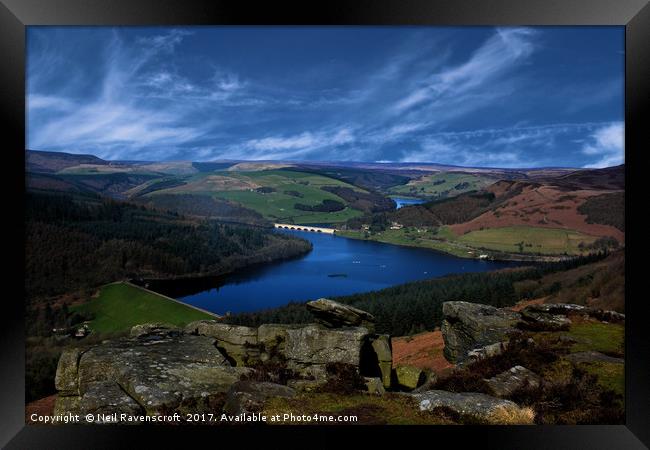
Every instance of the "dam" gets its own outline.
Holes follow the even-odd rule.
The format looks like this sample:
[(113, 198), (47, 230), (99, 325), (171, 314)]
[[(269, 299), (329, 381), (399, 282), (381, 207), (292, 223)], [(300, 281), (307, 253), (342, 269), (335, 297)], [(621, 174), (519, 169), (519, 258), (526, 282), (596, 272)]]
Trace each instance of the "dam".
[(291, 230), (301, 231), (314, 232), (328, 234), (334, 234), (336, 230), (332, 228), (316, 227), (315, 226), (303, 225), (290, 224), (274, 223), (275, 228)]

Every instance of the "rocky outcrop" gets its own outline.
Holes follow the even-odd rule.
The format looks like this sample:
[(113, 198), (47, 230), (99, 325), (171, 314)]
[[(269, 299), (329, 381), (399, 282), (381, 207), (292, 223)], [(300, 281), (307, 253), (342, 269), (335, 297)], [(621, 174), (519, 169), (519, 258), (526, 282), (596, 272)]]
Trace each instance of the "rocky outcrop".
[(136, 325), (131, 328), (130, 333), (130, 337), (135, 337), (142, 336), (150, 334), (154, 334), (167, 333), (173, 330), (178, 330), (178, 328), (173, 325), (166, 323), (162, 323), (148, 323)]
[(513, 402), (480, 393), (457, 393), (439, 390), (433, 390), (412, 395), (418, 402), (420, 411), (431, 411), (437, 408), (447, 409), (460, 416), (466, 421), (474, 421), (479, 423), (496, 424), (529, 424), (533, 422), (534, 414), (530, 409), (520, 407)]
[(217, 348), (221, 350), (228, 358), (232, 365), (237, 366), (243, 366), (250, 365), (259, 360), (259, 351), (257, 350), (258, 338), (258, 334), (257, 329), (248, 327), (225, 324), (214, 320), (201, 320), (190, 323), (185, 327), (185, 331), (192, 334), (211, 337), (216, 339)]
[(364, 377), (364, 383), (368, 392), (368, 393), (376, 395), (383, 395), (385, 392), (384, 386), (382, 381), (380, 378), (372, 377)]
[[(389, 335), (371, 335), (373, 316), (363, 311), (326, 299), (321, 299), (307, 304), (319, 323), (304, 325), (267, 324), (254, 328), (224, 324), (213, 320), (204, 320), (191, 323), (184, 329), (189, 333), (216, 338), (217, 346), (234, 366), (247, 366), (271, 360), (280, 361), (299, 376), (322, 381), (326, 378), (325, 364), (330, 363), (344, 363), (360, 367), (363, 358), (364, 362), (362, 370), (368, 376), (381, 376), (385, 387), (389, 387), (391, 381), (392, 355)], [(310, 387), (318, 383), (309, 383)]]
[(214, 338), (188, 335), (178, 330), (165, 329), (133, 337), (107, 341), (75, 355), (74, 351), (70, 351), (60, 358), (57, 370), (59, 376), (57, 410), (81, 413), (90, 413), (98, 411), (124, 412), (129, 413), (141, 410), (149, 414), (155, 414), (170, 410), (181, 410), (190, 404), (193, 411), (200, 411), (202, 407), (207, 407), (209, 397), (219, 393), (225, 393), (241, 376), (250, 372), (249, 368), (232, 367), (228, 361), (215, 346)]
[(379, 335), (374, 337), (371, 341), (372, 354), (376, 357), (376, 363), (373, 357), (373, 363), (378, 367), (383, 385), (386, 389), (391, 386), (392, 360), (392, 349), (390, 335)]
[(503, 341), (477, 348), (469, 351), (461, 365), (469, 365), (475, 362), (491, 357), (498, 355), (502, 353), (507, 349), (508, 345), (508, 341)]
[(573, 304), (555, 303), (543, 303), (541, 304), (534, 304), (526, 306), (524, 310), (557, 315), (562, 315), (566, 316), (573, 313), (581, 313), (588, 312), (590, 308), (586, 307), (582, 305)]
[(533, 331), (553, 331), (568, 330), (571, 324), (571, 320), (563, 314), (555, 314), (534, 308), (526, 307), (521, 312), (521, 320), (518, 325), (521, 329)]
[(574, 315), (580, 315), (589, 317), (601, 321), (615, 323), (625, 321), (625, 315), (614, 311), (598, 309), (576, 304), (552, 303), (538, 304), (529, 305), (522, 310), (522, 316), (530, 321), (534, 322), (537, 317), (553, 317), (557, 320), (563, 320), (571, 322), (567, 316)]
[(317, 322), (329, 328), (350, 327), (364, 327), (370, 332), (374, 332), (374, 328), (375, 318), (368, 312), (327, 299), (322, 298), (317, 300), (308, 302), (306, 305), (308, 310), (314, 315)]
[[(116, 412), (156, 414), (187, 409), (195, 412), (209, 409), (213, 399), (228, 392), (229, 411), (251, 410), (267, 395), (291, 395), (293, 388), (269, 383), (238, 383), (243, 376), (248, 375), (263, 363), (272, 362), (291, 378), (283, 381), (299, 390), (314, 390), (328, 381), (327, 364), (338, 363), (355, 367), (358, 373), (373, 378), (366, 387), (376, 393), (390, 386), (392, 359), (389, 336), (376, 336), (363, 326), (344, 326), (333, 328), (334, 324), (370, 323), (372, 315), (322, 298), (317, 304), (327, 308), (318, 309), (321, 319), (329, 324), (286, 325), (270, 324), (255, 328), (225, 324), (214, 320), (203, 320), (190, 323), (183, 329), (160, 323), (141, 324), (133, 327), (129, 337), (107, 341), (85, 350), (67, 349), (60, 358), (56, 378), (56, 387), (59, 392), (57, 411), (79, 413)], [(367, 374), (361, 367), (362, 359), (369, 366)]]
[(450, 361), (461, 365), (496, 354), (502, 350), (510, 335), (521, 330), (532, 331), (557, 331), (570, 329), (571, 321), (570, 316), (577, 314), (602, 320), (616, 322), (623, 321), (626, 317), (618, 312), (598, 310), (580, 305), (570, 304), (536, 304), (527, 306), (520, 313), (506, 308), (497, 308), (483, 304), (463, 302), (444, 302), (443, 307), (443, 320), (441, 328), (445, 344), (444, 355)]
[(399, 387), (403, 389), (412, 390), (423, 384), (426, 380), (423, 370), (417, 367), (411, 366), (397, 366), (395, 369), (395, 374), (397, 383)]
[(507, 397), (520, 388), (527, 387), (535, 388), (540, 386), (541, 379), (538, 375), (522, 366), (517, 365), (489, 379), (485, 380), (493, 393), (498, 397)]
[(94, 414), (96, 423), (103, 423), (102, 415), (109, 415), (115, 413), (126, 413), (132, 415), (140, 415), (145, 412), (145, 408), (139, 404), (129, 395), (122, 389), (118, 383), (111, 381), (101, 381), (88, 384), (83, 396), (79, 398), (78, 408), (81, 414)]
[(296, 391), (289, 387), (278, 384), (266, 382), (241, 381), (233, 384), (228, 393), (223, 410), (224, 413), (232, 415), (249, 414), (261, 411), (266, 401), (270, 398), (278, 397), (283, 398), (291, 398), (296, 395)]
[(517, 324), (520, 320), (520, 314), (513, 311), (476, 303), (462, 302), (443, 302), (443, 319), (441, 330), (445, 344), (444, 355), (451, 362), (461, 362), (465, 360), (469, 351), (474, 349), (506, 340), (507, 336), (516, 329)]
[(323, 379), (327, 378), (326, 363), (345, 363), (359, 367), (362, 347), (368, 334), (368, 329), (361, 327), (357, 327), (338, 329), (329, 329), (316, 323), (304, 326), (274, 325), (261, 325), (258, 330), (258, 338), (266, 358), (279, 357), (286, 361), (287, 368), (296, 372), (302, 376)]
[(78, 368), (78, 363), (82, 353), (80, 349), (76, 348), (71, 348), (63, 351), (60, 357), (55, 377), (55, 387), (59, 392), (59, 396), (79, 396)]

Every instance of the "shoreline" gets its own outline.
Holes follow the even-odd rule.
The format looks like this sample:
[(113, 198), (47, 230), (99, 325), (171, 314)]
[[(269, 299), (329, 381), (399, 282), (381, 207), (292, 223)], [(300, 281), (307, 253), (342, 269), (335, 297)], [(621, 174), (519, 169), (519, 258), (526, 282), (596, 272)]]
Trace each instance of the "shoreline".
[[(441, 240), (440, 243), (451, 247), (455, 247), (467, 251), (471, 251), (477, 254), (491, 254), (487, 259), (492, 261), (509, 262), (529, 262), (533, 263), (554, 262), (569, 260), (584, 255), (533, 255), (517, 254), (485, 249), (478, 249), (454, 243), (450, 241), (445, 241)], [(447, 251), (443, 248), (433, 246), (429, 246), (396, 242), (371, 238), (359, 237), (353, 235), (347, 234), (348, 232), (337, 230), (336, 236), (357, 240), (375, 242), (405, 247), (425, 249), (460, 258), (474, 260), (481, 260), (483, 259), (460, 251), (457, 252)], [(355, 231), (351, 233), (359, 233)]]

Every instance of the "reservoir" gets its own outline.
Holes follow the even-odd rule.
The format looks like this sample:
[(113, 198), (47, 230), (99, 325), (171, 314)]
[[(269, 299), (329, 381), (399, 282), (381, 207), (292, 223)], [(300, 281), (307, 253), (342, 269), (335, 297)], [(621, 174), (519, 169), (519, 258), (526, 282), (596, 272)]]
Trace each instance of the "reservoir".
[(242, 270), (230, 275), (214, 279), (152, 286), (153, 289), (192, 305), (219, 314), (253, 311), (284, 305), (292, 301), (300, 302), (325, 297), (332, 297), (376, 290), (412, 281), (426, 279), (454, 273), (488, 271), (517, 265), (517, 263), (460, 258), (426, 249), (413, 248), (346, 238), (339, 236), (319, 233), (282, 230), (277, 231), (306, 239), (312, 242), (313, 250), (303, 257)]
[(392, 198), (396, 203), (396, 209), (399, 209), (405, 206), (420, 204), (424, 203), (428, 200), (412, 198), (406, 198), (392, 197)]

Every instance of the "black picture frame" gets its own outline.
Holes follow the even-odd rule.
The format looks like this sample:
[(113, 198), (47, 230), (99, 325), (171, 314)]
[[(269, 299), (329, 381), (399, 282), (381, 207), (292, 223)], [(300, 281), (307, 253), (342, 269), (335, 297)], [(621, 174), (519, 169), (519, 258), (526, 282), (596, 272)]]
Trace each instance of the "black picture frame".
[[(647, 0), (388, 0), (287, 2), (136, 0), (0, 0), (0, 44), (2, 64), (0, 71), (0, 111), (5, 130), (4, 158), (8, 158), (3, 179), (7, 202), (12, 203), (5, 225), (22, 212), (24, 184), (25, 113), (25, 26), (36, 25), (444, 25), (625, 25), (626, 41), (626, 92), (625, 123), (627, 188), (626, 193), (626, 258), (631, 261), (640, 251), (640, 221), (631, 219), (636, 213), (630, 201), (631, 184), (641, 177), (644, 137), (647, 133), (642, 120), (648, 113), (650, 76), (650, 7)], [(47, 426), (25, 425), (24, 408), (24, 309), (22, 288), (15, 294), (3, 296), (3, 311), (0, 389), (1, 393), (0, 445), (10, 448), (92, 448), (135, 447), (135, 441), (144, 438), (149, 446), (169, 446), (192, 445), (200, 438), (219, 446), (227, 436), (248, 443), (251, 436), (263, 437), (271, 448), (291, 446), (330, 447), (344, 441), (337, 433), (352, 431), (342, 427), (301, 427), (248, 428), (235, 427), (93, 426), (75, 425)], [(643, 283), (643, 265), (626, 263), (626, 424), (617, 426), (417, 427), (355, 427), (357, 438), (382, 440), (390, 433), (407, 445), (444, 445), (445, 439), (459, 447), (472, 443), (485, 448), (583, 448), (587, 449), (646, 448), (650, 445), (650, 373), (649, 369), (650, 339), (642, 304), (646, 298), (631, 293)], [(7, 283), (18, 279), (24, 266), (24, 234), (20, 218), (15, 235), (8, 236), (19, 247), (10, 265), (17, 275), (7, 277)], [(641, 202), (640, 195), (631, 194)]]

